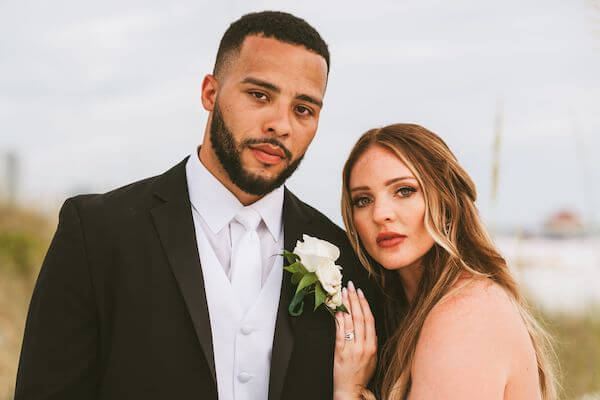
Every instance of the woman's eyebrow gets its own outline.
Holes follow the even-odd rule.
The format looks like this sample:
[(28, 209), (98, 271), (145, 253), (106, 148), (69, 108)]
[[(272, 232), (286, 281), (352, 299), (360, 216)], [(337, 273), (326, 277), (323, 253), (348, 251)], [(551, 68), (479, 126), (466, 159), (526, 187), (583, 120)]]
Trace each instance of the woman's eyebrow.
[[(399, 181), (406, 180), (415, 180), (417, 179), (412, 176), (401, 176), (403, 177), (399, 177), (393, 178), (385, 182), (385, 186), (388, 186)], [(357, 187), (351, 188), (350, 191), (351, 192), (362, 190), (369, 190), (369, 186), (359, 186)]]
[(414, 180), (416, 179), (412, 176), (403, 176), (401, 177), (393, 178), (385, 182), (385, 186), (388, 186), (399, 181), (406, 180)]
[(367, 190), (370, 188), (367, 186), (358, 186), (360, 187), (355, 187), (350, 189), (350, 193), (351, 192), (362, 190)]

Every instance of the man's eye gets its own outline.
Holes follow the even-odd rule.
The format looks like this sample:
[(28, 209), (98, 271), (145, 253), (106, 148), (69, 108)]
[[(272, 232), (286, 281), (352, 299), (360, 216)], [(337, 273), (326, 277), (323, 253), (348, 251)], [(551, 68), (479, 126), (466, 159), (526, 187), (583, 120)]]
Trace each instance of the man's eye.
[(266, 100), (267, 98), (267, 96), (263, 93), (262, 92), (258, 92), (252, 91), (253, 92), (249, 92), (249, 94), (259, 100)]
[(312, 110), (307, 107), (303, 106), (297, 106), (296, 108), (296, 112), (301, 115), (304, 116), (308, 116), (313, 114)]
[(416, 193), (416, 189), (412, 187), (407, 186), (405, 187), (400, 187), (397, 191), (396, 193), (400, 194), (401, 197), (408, 197), (414, 193), (415, 191)]
[(359, 208), (361, 208), (367, 206), (371, 201), (368, 197), (362, 196), (363, 197), (358, 197), (354, 199), (353, 198), (352, 205)]

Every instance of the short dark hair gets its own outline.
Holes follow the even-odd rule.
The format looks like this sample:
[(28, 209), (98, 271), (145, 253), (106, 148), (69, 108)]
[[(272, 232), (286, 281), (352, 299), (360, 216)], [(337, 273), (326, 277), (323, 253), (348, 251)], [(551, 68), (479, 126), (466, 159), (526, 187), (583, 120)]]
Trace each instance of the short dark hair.
[(233, 51), (239, 52), (245, 37), (253, 35), (259, 35), (295, 45), (301, 45), (323, 57), (327, 65), (327, 73), (329, 72), (330, 58), (328, 47), (317, 31), (304, 20), (288, 13), (275, 11), (262, 11), (264, 12), (249, 13), (232, 23), (222, 37), (219, 47), (213, 72), (216, 75), (222, 67), (225, 60)]

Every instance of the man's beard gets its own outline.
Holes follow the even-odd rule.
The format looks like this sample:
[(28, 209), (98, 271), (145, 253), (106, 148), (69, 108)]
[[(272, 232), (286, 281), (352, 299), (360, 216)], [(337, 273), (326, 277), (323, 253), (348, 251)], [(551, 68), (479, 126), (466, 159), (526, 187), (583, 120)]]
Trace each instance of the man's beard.
[(210, 129), (210, 141), (219, 161), (226, 172), (230, 180), (243, 191), (251, 195), (262, 196), (267, 194), (279, 187), (289, 178), (298, 167), (304, 156), (304, 154), (296, 160), (292, 162), (277, 176), (271, 179), (266, 179), (250, 172), (244, 169), (241, 163), (241, 151), (250, 145), (263, 144), (270, 144), (278, 147), (284, 152), (285, 156), (283, 161), (287, 161), (291, 160), (292, 156), (291, 152), (280, 142), (276, 139), (271, 137), (263, 139), (247, 139), (238, 146), (232, 134), (226, 126), (217, 103), (215, 103)]

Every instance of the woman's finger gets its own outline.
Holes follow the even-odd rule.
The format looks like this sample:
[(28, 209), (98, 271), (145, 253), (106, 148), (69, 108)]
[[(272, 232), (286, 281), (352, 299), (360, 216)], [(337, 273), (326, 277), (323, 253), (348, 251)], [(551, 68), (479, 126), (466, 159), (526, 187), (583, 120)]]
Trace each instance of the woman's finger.
[(336, 324), (336, 337), (335, 350), (338, 354), (342, 352), (344, 347), (344, 316), (343, 318), (342, 312), (336, 312), (335, 316)]
[(353, 324), (351, 307), (348, 296), (348, 289), (343, 287), (342, 294), (342, 300), (344, 305), (348, 311), (348, 313), (343, 313), (344, 321), (344, 336), (350, 332), (354, 335), (354, 326)]
[(348, 287), (348, 297), (351, 308), (352, 320), (355, 333), (355, 342), (358, 346), (362, 346), (364, 342), (365, 338), (364, 336), (365, 332), (364, 323), (364, 319), (361, 307), (356, 290), (353, 283), (349, 280)]
[(375, 321), (368, 302), (363, 293), (361, 289), (357, 289), (358, 296), (364, 318), (365, 326), (365, 346), (370, 348), (372, 351), (376, 351), (377, 345), (377, 337), (375, 327)]

